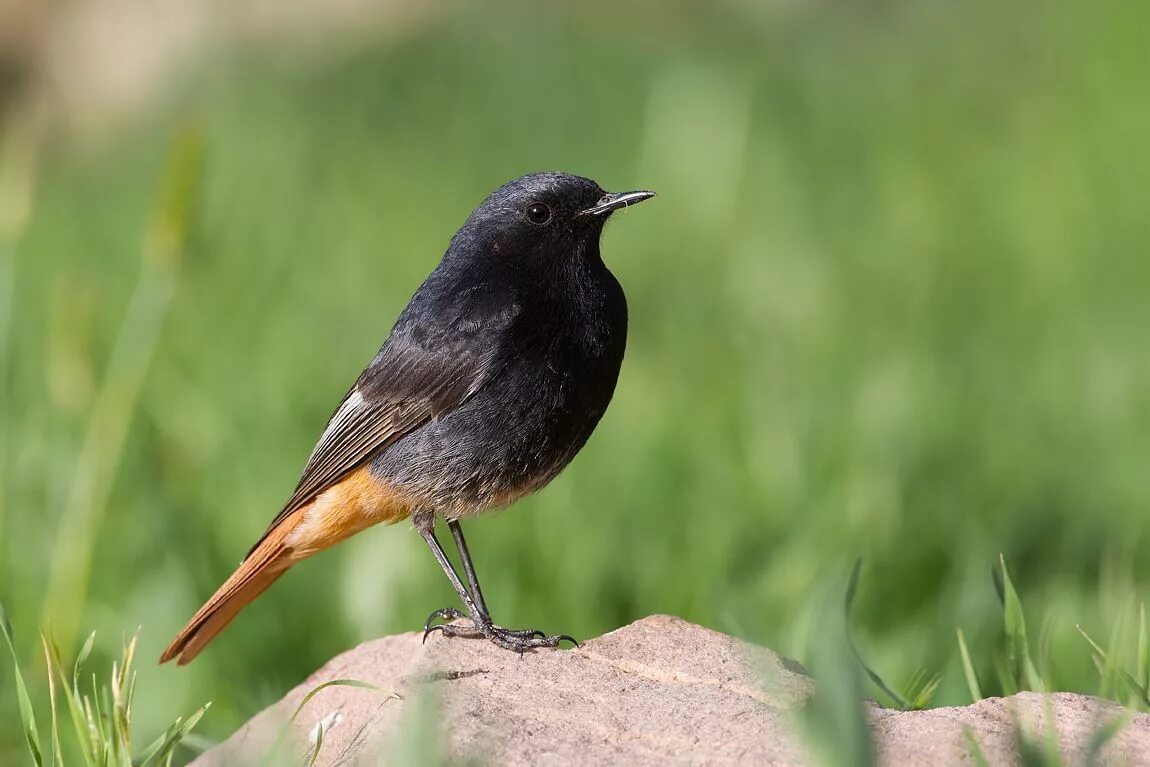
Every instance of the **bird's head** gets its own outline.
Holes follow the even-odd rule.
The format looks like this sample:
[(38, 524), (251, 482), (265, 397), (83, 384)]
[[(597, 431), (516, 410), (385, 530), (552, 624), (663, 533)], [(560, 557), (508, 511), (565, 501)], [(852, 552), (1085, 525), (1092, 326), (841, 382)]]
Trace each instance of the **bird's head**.
[(608, 193), (590, 179), (558, 172), (543, 172), (522, 176), (503, 185), (490, 194), (475, 210), (453, 240), (452, 249), (465, 251), (483, 258), (501, 260), (519, 267), (553, 267), (586, 257), (598, 258), (598, 240), (606, 220), (616, 211), (654, 196), (654, 192), (640, 191)]

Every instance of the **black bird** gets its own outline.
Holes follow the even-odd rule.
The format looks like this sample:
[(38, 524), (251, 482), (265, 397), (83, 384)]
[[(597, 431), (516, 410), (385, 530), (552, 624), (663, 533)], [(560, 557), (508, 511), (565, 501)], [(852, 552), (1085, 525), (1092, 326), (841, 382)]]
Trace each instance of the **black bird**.
[[(482, 636), (511, 651), (556, 646), (568, 636), (495, 626), (480, 589), (459, 521), (515, 501), (552, 481), (584, 445), (610, 403), (619, 373), (626, 341), (627, 309), (623, 289), (601, 260), (599, 242), (604, 223), (613, 212), (654, 196), (654, 192), (607, 193), (590, 179), (552, 172), (526, 175), (499, 187), (476, 209), (452, 239), (444, 257), (405, 307), (383, 346), (341, 402), (312, 452), (293, 495), (242, 563), (166, 649), (160, 661), (189, 662), (246, 606), (292, 565), (374, 524), (411, 518), (463, 602), (466, 614), (450, 607), (431, 613), (423, 636), (437, 630), (448, 636)], [(465, 584), (444, 553), (434, 531), (437, 516), (447, 521), (463, 564)], [(472, 625), (434, 622), (467, 617)]]

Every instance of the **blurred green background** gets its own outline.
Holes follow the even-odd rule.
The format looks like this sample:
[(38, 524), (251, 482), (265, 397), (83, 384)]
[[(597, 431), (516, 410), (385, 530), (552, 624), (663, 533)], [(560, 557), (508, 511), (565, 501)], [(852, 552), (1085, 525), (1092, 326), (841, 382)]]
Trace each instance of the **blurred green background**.
[[(215, 701), (198, 732), (218, 740), (335, 654), (371, 637), (419, 628), (430, 610), (456, 601), (444, 577), (410, 525), (375, 529), (291, 571), (189, 668), (155, 667), (150, 661), (236, 564), (286, 499), (326, 418), (470, 210), (496, 185), (525, 172), (555, 168), (590, 176), (609, 189), (653, 188), (660, 198), (611, 222), (602, 249), (631, 302), (629, 350), (612, 408), (576, 462), (543, 493), (466, 526), (488, 599), (499, 622), (591, 637), (654, 612), (671, 613), (802, 658), (826, 597), (839, 599), (855, 557), (865, 558), (854, 623), (858, 647), (893, 686), (906, 686), (918, 670), (943, 676), (934, 704), (968, 703), (954, 636), (962, 626), (989, 694), (1003, 626), (989, 571), (1003, 552), (1028, 613), (1043, 674), (1054, 688), (1097, 692), (1099, 679), (1076, 623), (1124, 652), (1150, 578), (1150, 347), (1148, 7), (1145, 3), (840, 2), (584, 3), (561, 11), (526, 3), (383, 4), (325, 25), (323, 3), (264, 5), (227, 25), (225, 7), (172, 1), (159, 7), (178, 34), (178, 61), (166, 69), (131, 47), (159, 45), (125, 25), (96, 24), (97, 58), (155, 78), (145, 99), (102, 98), (77, 44), (41, 48), (65, 14), (36, 19), (8, 50), (0, 94), (6, 148), (0, 180), (0, 590), (29, 669), (38, 669), (36, 632), (48, 624), (67, 648), (96, 628), (98, 655), (114, 656), (123, 635), (142, 627), (136, 728), (150, 736), (178, 714)], [(8, 671), (0, 673), (0, 763), (22, 747)], [(199, 185), (164, 198), (173, 145), (194, 171), (187, 134), (199, 137)]]

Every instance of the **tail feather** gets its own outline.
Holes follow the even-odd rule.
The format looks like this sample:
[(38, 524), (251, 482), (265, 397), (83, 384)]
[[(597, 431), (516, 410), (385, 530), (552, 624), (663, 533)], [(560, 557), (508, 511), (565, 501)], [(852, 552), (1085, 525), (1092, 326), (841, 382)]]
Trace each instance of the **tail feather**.
[(281, 524), (264, 538), (239, 567), (193, 617), (167, 648), (160, 659), (161, 664), (177, 658), (177, 665), (184, 665), (194, 659), (236, 616), (248, 604), (261, 594), (292, 565), (290, 550), (283, 545), (284, 536), (295, 524)]
[(187, 664), (217, 635), (230, 623), (243, 608), (262, 593), (293, 564), (329, 547), (374, 524), (381, 522), (393, 523), (408, 517), (416, 504), (406, 493), (372, 477), (369, 466), (364, 466), (322, 492), (312, 503), (292, 511), (274, 524), (236, 570), (189, 622), (162, 655), (160, 663), (176, 659), (179, 665)]

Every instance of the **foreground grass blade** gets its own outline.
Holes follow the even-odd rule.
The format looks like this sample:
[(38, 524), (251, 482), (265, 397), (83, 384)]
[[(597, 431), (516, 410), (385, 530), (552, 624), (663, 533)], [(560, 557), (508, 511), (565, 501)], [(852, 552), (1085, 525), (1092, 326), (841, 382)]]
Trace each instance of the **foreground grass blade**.
[(958, 644), (965, 680), (973, 702), (977, 702), (983, 698), (980, 684), (967, 647), (962, 630), (959, 627), (956, 631)]
[[(360, 688), (386, 695), (388, 700), (392, 699), (403, 700), (402, 696), (395, 692), (386, 690), (368, 682), (355, 679), (337, 679), (325, 682), (312, 689), (307, 693), (296, 707), (288, 721), (288, 726), (295, 722), (305, 707), (318, 693), (327, 688), (337, 686)], [(260, 764), (272, 764), (271, 760), (277, 756), (288, 730), (285, 725)], [(323, 735), (321, 726), (316, 746), (310, 755), (308, 764), (312, 764), (318, 756), (319, 748)]]
[(966, 741), (973, 761), (976, 767), (989, 767), (988, 761), (970, 726), (964, 725), (963, 729), (964, 737)]
[(1086, 752), (1083, 764), (1089, 767), (1104, 764), (1102, 753), (1108, 743), (1124, 728), (1130, 723), (1133, 715), (1129, 712), (1125, 712), (1108, 722), (1097, 730), (1091, 739)]
[(61, 687), (80, 750), (87, 767), (96, 767), (100, 760), (98, 731), (92, 726), (87, 709), (79, 696), (79, 679), (82, 666), (91, 651), (95, 637), (94, 631), (84, 643), (72, 669), (71, 684), (69, 684), (58, 647), (50, 636), (45, 635), (45, 639), (50, 651), (50, 662)]
[(49, 690), (52, 758), (51, 763), (54, 767), (63, 767), (61, 742), (59, 736), (57, 700), (55, 674), (48, 640), (46, 636), (42, 634), (41, 641), (45, 659), (46, 674)]
[(307, 767), (314, 767), (315, 764), (321, 750), (324, 738), (324, 728), (322, 722), (317, 725), (316, 740), (309, 758), (306, 763)]
[[(4, 113), (4, 131), (0, 135), (0, 371), (11, 371), (14, 360), (15, 339), (13, 318), (17, 288), (17, 260), (25, 234), (35, 208), (35, 192), (43, 134), (43, 121), (36, 115), (21, 114), (19, 109)], [(6, 489), (9, 447), (14, 440), (0, 438), (0, 551), (5, 551)], [(0, 407), (0, 434), (15, 434), (16, 424), (8, 408)], [(10, 403), (12, 395), (8, 392), (8, 376), (0, 373), (0, 403)]]
[(34, 712), (19, 665), (17, 653), (14, 644), (12, 629), (6, 611), (0, 602), (0, 630), (3, 634), (10, 652), (21, 721), (27, 745), (34, 763), (39, 767), (43, 767), (43, 759)]
[(141, 269), (107, 364), (105, 375), (94, 402), (74, 469), (52, 556), (47, 597), (44, 603), (42, 625), (52, 624), (65, 643), (73, 641), (88, 585), (93, 548), (107, 513), (109, 494), (124, 451), (143, 385), (175, 291), (182, 254), (189, 233), (201, 163), (201, 140), (198, 131), (186, 130), (173, 141), (163, 186), (141, 248)]
[(1038, 691), (1045, 691), (1045, 687), (1035, 668), (1030, 656), (1025, 620), (1021, 604), (1009, 575), (1004, 556), (1000, 555), (1001, 581), (997, 582), (1004, 612), (1004, 624), (1007, 640), (1007, 659), (1010, 676), (1015, 690), (1028, 689)]
[(1063, 762), (1058, 754), (1051, 755), (1043, 746), (1027, 737), (1020, 724), (1016, 722), (1014, 731), (1016, 748), (1020, 763), (1025, 767), (1063, 767)]
[(1150, 632), (1148, 634), (1145, 604), (1140, 604), (1139, 619), (1138, 650), (1137, 667), (1137, 679), (1144, 693), (1144, 702), (1150, 708), (1150, 694), (1146, 694), (1150, 689)]
[(134, 635), (124, 645), (120, 659), (113, 664), (112, 672), (106, 683), (102, 685), (94, 673), (90, 678), (90, 694), (81, 693), (80, 682), (84, 664), (91, 652), (95, 636), (90, 634), (78, 654), (68, 677), (58, 647), (48, 636), (42, 636), (51, 671), (63, 695), (84, 763), (88, 767), (157, 767), (170, 765), (175, 751), (209, 708), (207, 704), (185, 719), (178, 719), (161, 735), (146, 748), (139, 758), (133, 761), (131, 731), (136, 680), (134, 666), (137, 639)]
[(921, 710), (927, 707), (941, 683), (942, 677), (938, 674), (928, 677), (924, 669), (918, 669), (912, 676), (905, 688), (905, 693), (904, 697), (908, 702), (909, 707), (913, 710)]
[(1093, 660), (1104, 682), (1112, 675), (1116, 675), (1124, 681), (1138, 698), (1141, 705), (1150, 708), (1150, 689), (1126, 670), (1118, 668), (1111, 655), (1089, 636), (1081, 626), (1076, 626), (1079, 632), (1090, 645), (1094, 652)]
[(853, 609), (853, 602), (856, 594), (861, 571), (862, 559), (858, 558), (856, 561), (849, 580), (845, 600), (845, 626), (847, 642), (851, 651), (859, 665), (870, 680), (901, 710), (906, 710), (914, 708), (905, 698), (897, 693), (884, 681), (880, 675), (868, 666), (854, 643), (851, 627), (851, 617)]
[(198, 722), (211, 706), (210, 701), (185, 719), (179, 718), (160, 736), (146, 749), (137, 762), (138, 767), (155, 767), (159, 765), (170, 765), (176, 749), (185, 739)]
[(361, 680), (351, 679), (336, 679), (321, 684), (309, 691), (300, 702), (288, 722), (294, 722), (307, 704), (316, 695), (324, 689), (335, 686), (341, 686), (359, 688), (385, 694), (390, 698), (401, 700), (402, 696), (397, 693), (385, 690), (373, 684)]
[[(867, 686), (863, 678), (861, 665), (850, 649), (847, 639), (846, 615), (842, 608), (838, 588), (817, 593), (813, 598), (814, 624), (818, 629), (809, 634), (803, 658), (813, 677), (818, 680), (819, 692), (803, 707), (799, 720), (802, 725), (806, 742), (817, 763), (848, 767), (872, 767), (875, 763), (874, 746), (868, 721)], [(848, 605), (853, 597), (851, 585), (848, 589)], [(857, 584), (857, 577), (850, 579)]]

